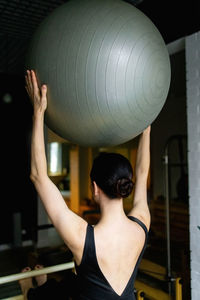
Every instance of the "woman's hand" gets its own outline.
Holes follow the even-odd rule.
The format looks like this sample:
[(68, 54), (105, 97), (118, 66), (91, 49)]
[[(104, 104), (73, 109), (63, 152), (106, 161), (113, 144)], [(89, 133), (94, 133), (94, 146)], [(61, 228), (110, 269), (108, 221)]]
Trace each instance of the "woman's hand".
[(37, 79), (34, 71), (32, 70), (27, 70), (27, 75), (25, 75), (26, 86), (25, 87), (28, 94), (33, 105), (34, 111), (34, 113), (39, 112), (44, 113), (47, 107), (47, 87), (46, 85), (42, 85), (42, 86), (39, 90)]
[(150, 134), (151, 129), (151, 125), (150, 125), (142, 132), (145, 134)]

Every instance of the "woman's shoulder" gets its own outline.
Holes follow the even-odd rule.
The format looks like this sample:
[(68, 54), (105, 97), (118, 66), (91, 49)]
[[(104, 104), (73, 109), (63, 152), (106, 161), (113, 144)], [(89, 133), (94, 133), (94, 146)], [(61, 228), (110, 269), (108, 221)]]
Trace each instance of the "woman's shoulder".
[[(151, 218), (150, 212), (148, 206), (147, 208), (142, 210), (140, 209), (134, 208), (128, 213), (127, 217), (130, 217), (134, 219), (136, 223), (137, 222), (141, 224), (142, 223), (144, 224), (147, 230), (147, 232), (148, 232), (150, 228)], [(135, 220), (139, 220), (139, 222), (137, 221)]]
[(128, 215), (128, 217), (127, 215), (128, 219), (140, 226), (144, 231), (147, 236), (149, 229), (146, 224), (148, 222), (146, 222), (140, 217), (139, 217)]

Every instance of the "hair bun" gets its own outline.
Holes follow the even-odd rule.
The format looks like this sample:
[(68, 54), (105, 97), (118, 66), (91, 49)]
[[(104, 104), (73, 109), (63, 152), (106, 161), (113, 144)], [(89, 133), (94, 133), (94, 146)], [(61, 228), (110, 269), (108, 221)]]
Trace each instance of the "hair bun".
[(122, 179), (118, 179), (117, 184), (117, 196), (120, 197), (124, 198), (128, 197), (131, 193), (133, 189), (133, 181), (127, 178), (120, 178)]

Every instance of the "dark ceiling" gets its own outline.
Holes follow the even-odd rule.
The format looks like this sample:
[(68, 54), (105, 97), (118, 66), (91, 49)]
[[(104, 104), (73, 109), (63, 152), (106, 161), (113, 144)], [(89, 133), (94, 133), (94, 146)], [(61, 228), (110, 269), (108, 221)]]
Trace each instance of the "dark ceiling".
[(167, 44), (180, 38), (191, 34), (196, 32), (200, 30), (200, 1), (198, 0), (180, 1), (176, 0), (172, 1), (160, 0), (161, 1), (153, 0), (143, 0), (137, 7), (146, 14), (158, 28), (164, 39)]
[[(23, 63), (24, 55), (26, 51), (28, 42), (34, 31), (40, 22), (53, 10), (58, 6), (68, 1), (65, 0), (0, 0), (0, 53), (0, 72), (9, 74), (22, 73), (23, 71)], [(167, 44), (177, 39), (191, 34), (200, 30), (200, 5), (198, 0), (182, 1), (133, 0), (126, 0), (137, 7), (148, 16), (157, 27)]]

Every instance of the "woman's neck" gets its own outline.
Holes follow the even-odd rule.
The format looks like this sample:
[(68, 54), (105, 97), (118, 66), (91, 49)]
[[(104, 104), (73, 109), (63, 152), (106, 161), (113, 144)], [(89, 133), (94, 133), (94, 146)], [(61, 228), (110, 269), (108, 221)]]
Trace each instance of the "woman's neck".
[(107, 222), (106, 223), (110, 222), (112, 223), (117, 220), (124, 219), (125, 215), (126, 216), (124, 211), (123, 204), (123, 199), (108, 199), (107, 197), (103, 197), (100, 202), (99, 204), (100, 206), (101, 215), (100, 222), (103, 223)]

